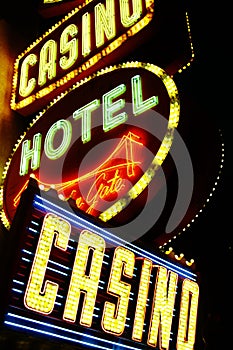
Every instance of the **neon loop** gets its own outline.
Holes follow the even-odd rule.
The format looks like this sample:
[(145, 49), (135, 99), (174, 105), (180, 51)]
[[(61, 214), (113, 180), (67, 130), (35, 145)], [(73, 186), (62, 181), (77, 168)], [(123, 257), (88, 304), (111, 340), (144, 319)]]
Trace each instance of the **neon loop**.
[[(165, 86), (167, 91), (170, 98), (170, 110), (167, 130), (159, 149), (152, 161), (150, 165), (143, 175), (133, 187), (120, 199), (116, 202), (109, 208), (99, 215), (99, 217), (102, 221), (106, 222), (123, 210), (129, 203), (133, 199), (134, 199), (148, 186), (155, 174), (162, 164), (169, 152), (173, 141), (175, 128), (177, 127), (179, 121), (180, 109), (180, 105), (177, 87), (171, 77), (167, 75), (165, 71), (157, 66), (147, 63), (147, 64), (140, 62), (131, 62), (118, 66), (114, 66), (113, 69), (126, 68), (143, 68), (151, 72), (159, 77), (162, 81)], [(139, 101), (133, 101), (135, 106), (139, 106)], [(135, 89), (139, 89), (139, 85), (135, 84), (133, 86)], [(140, 108), (135, 113), (141, 113)], [(108, 72), (110, 68), (107, 68), (104, 73)], [(135, 94), (133, 95), (137, 96), (140, 94)]]
[[(87, 83), (96, 77), (102, 76), (116, 70), (120, 70), (130, 68), (138, 68), (146, 70), (152, 73), (162, 80), (170, 99), (170, 109), (168, 123), (166, 132), (159, 149), (157, 153), (152, 160), (150, 165), (143, 175), (138, 181), (124, 196), (103, 212), (98, 216), (102, 221), (106, 222), (123, 210), (131, 200), (136, 198), (149, 184), (162, 164), (169, 152), (172, 144), (175, 130), (178, 124), (180, 111), (180, 106), (177, 88), (172, 78), (166, 74), (164, 70), (152, 64), (140, 62), (130, 62), (108, 67), (90, 76), (83, 81), (77, 82), (71, 89), (66, 91), (43, 110), (43, 112), (39, 113), (29, 126), (27, 131), (36, 124), (43, 115), (55, 104), (72, 91)], [(144, 101), (142, 98), (142, 90), (141, 81), (136, 75), (132, 79), (132, 96), (133, 114), (136, 116), (144, 111), (152, 108), (158, 104), (157, 96), (153, 96)], [(121, 103), (123, 107), (123, 101), (119, 100), (116, 102), (111, 101), (110, 91), (106, 98), (110, 104), (110, 108), (105, 111), (103, 129), (107, 130), (111, 129), (125, 121), (126, 117), (124, 114), (119, 114), (115, 120), (118, 124), (112, 126), (112, 116), (114, 112), (120, 108), (116, 103)], [(54, 159), (61, 156), (68, 146), (67, 140), (56, 149), (52, 147), (51, 142), (47, 142), (47, 154), (50, 158)], [(23, 138), (24, 134), (15, 146), (14, 153), (22, 142), (22, 151), (25, 147), (28, 157), (32, 159), (31, 166), (32, 170), (38, 169), (39, 159), (34, 159), (27, 151), (29, 147), (24, 143), (28, 141)], [(71, 129), (69, 123), (64, 121), (60, 121), (61, 125), (59, 125), (63, 132), (63, 136), (70, 134)], [(3, 209), (1, 216), (5, 226), (9, 227), (10, 224)], [(88, 142), (90, 136), (87, 128), (83, 134), (83, 143)], [(5, 165), (3, 181), (6, 177), (11, 164), (11, 160)], [(27, 164), (23, 166), (21, 163), (20, 175), (27, 175)], [(40, 152), (40, 136), (37, 141), (36, 145), (33, 145), (34, 150), (38, 148), (38, 152)], [(79, 112), (83, 116), (80, 110), (74, 115), (74, 119), (80, 118)], [(98, 103), (90, 106), (90, 110), (98, 108)], [(118, 96), (123, 91), (123, 87), (119, 87), (120, 91), (115, 92)], [(51, 137), (54, 137), (54, 130), (51, 130)], [(85, 121), (89, 125), (87, 117)], [(4, 199), (0, 196), (0, 202)], [(27, 158), (26, 163), (29, 162)]]

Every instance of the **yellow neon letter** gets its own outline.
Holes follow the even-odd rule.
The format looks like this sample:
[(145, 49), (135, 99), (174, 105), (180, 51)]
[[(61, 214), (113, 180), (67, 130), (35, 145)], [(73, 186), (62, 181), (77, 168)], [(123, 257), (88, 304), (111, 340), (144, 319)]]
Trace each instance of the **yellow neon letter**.
[(121, 335), (124, 331), (129, 299), (131, 287), (131, 285), (125, 282), (121, 281), (122, 271), (125, 277), (132, 278), (134, 270), (135, 258), (134, 253), (125, 248), (121, 247), (117, 247), (115, 250), (109, 281), (108, 286), (108, 293), (113, 295), (118, 298), (117, 305), (107, 301), (105, 302), (102, 320), (102, 328), (107, 332), (113, 333), (117, 335)]
[(142, 13), (142, 1), (140, 0), (133, 0), (133, 13), (130, 17), (129, 1), (127, 0), (120, 0), (120, 6), (121, 22), (124, 27), (129, 27), (131, 26), (141, 17)]
[(53, 40), (48, 40), (43, 46), (40, 53), (40, 60), (39, 69), (38, 84), (41, 86), (47, 83), (47, 76), (49, 80), (50, 80), (56, 77), (56, 69), (57, 49), (57, 45), (55, 41)]
[(177, 274), (169, 270), (169, 287), (168, 284), (168, 276), (166, 267), (159, 266), (158, 269), (157, 278), (154, 295), (150, 326), (148, 338), (148, 344), (155, 347), (157, 345), (158, 335), (158, 331), (160, 327), (160, 349), (168, 349), (169, 345), (171, 326), (172, 322), (176, 291), (177, 280), (178, 278)]
[(38, 244), (30, 275), (24, 300), (25, 306), (33, 310), (47, 315), (53, 311), (55, 301), (59, 285), (51, 281), (45, 281), (44, 289), (41, 291), (50, 254), (52, 248), (54, 235), (56, 234), (55, 246), (60, 249), (65, 251), (67, 249), (71, 228), (69, 223), (65, 220), (53, 214), (50, 213), (45, 216)]
[(132, 337), (133, 340), (140, 341), (142, 340), (142, 335), (143, 331), (144, 323), (146, 308), (147, 301), (149, 288), (150, 276), (152, 267), (152, 263), (150, 260), (144, 259), (142, 268), (140, 281), (138, 295), (136, 310), (134, 318), (134, 323)]
[(29, 79), (29, 66), (33, 66), (36, 64), (37, 60), (37, 56), (34, 54), (29, 54), (24, 60), (22, 64), (20, 78), (19, 92), (20, 96), (25, 97), (29, 96), (34, 89), (36, 85), (36, 79), (34, 78)]
[(91, 51), (91, 35), (90, 30), (91, 32), (90, 25), (90, 13), (86, 12), (82, 17), (82, 54), (84, 57), (88, 55)]
[(62, 2), (64, 0), (43, 0), (44, 5), (45, 4), (50, 3)]
[[(177, 350), (192, 350), (194, 345), (195, 340), (196, 328), (197, 314), (198, 304), (199, 292), (199, 288), (198, 284), (190, 280), (186, 279), (183, 282), (182, 288), (181, 303), (179, 320), (179, 324), (177, 340)], [(188, 324), (188, 329), (186, 328)]]
[[(89, 231), (83, 230), (80, 235), (79, 241), (74, 264), (70, 284), (66, 302), (63, 317), (66, 321), (75, 322), (76, 319), (78, 306), (81, 292), (85, 293), (85, 297), (82, 308), (82, 313), (80, 319), (80, 324), (90, 327), (92, 323), (93, 314), (101, 270), (105, 247), (105, 242), (103, 238)], [(87, 263), (91, 252), (92, 254), (91, 263), (87, 273)]]
[(104, 44), (105, 42), (105, 38), (104, 34), (106, 35), (107, 39), (107, 40), (111, 40), (116, 34), (115, 17), (115, 13), (114, 0), (110, 0), (106, 1), (106, 9), (103, 4), (100, 3), (95, 6), (95, 28), (96, 42), (96, 46), (97, 48)]
[[(76, 61), (78, 56), (78, 40), (74, 37), (78, 34), (78, 29), (76, 25), (75, 24), (71, 24), (65, 28), (61, 35), (60, 40), (60, 53), (63, 54), (69, 53), (69, 57), (63, 56), (60, 59), (60, 67), (65, 70), (66, 69), (70, 68)], [(69, 37), (73, 38), (69, 42)]]

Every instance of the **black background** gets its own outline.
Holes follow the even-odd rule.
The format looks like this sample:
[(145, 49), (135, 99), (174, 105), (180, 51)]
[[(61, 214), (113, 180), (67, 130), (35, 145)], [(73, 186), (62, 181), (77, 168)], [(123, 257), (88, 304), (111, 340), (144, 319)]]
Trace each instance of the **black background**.
[[(193, 243), (193, 249), (198, 259), (201, 275), (201, 305), (206, 315), (201, 328), (203, 343), (199, 345), (201, 349), (208, 349), (213, 350), (218, 349), (231, 348), (231, 336), (233, 328), (231, 315), (232, 305), (231, 289), (232, 263), (232, 225), (231, 221), (232, 213), (232, 168), (231, 164), (232, 136), (231, 89), (229, 84), (231, 73), (229, 51), (230, 24), (226, 8), (221, 3), (215, 4), (209, 1), (205, 2), (195, 1), (190, 3), (191, 25), (196, 57), (190, 77), (192, 82), (191, 87), (196, 99), (211, 116), (215, 124), (222, 131), (225, 152), (223, 169), (220, 182), (212, 202), (200, 220), (195, 230), (195, 239)], [(209, 81), (208, 88), (203, 81), (203, 77)]]

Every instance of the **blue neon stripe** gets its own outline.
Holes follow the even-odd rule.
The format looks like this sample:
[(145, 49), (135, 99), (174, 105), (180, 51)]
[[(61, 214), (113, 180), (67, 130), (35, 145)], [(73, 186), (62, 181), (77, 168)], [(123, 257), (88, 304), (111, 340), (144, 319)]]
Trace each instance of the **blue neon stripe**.
[[(115, 236), (109, 232), (104, 229), (89, 222), (87, 220), (73, 214), (64, 209), (62, 209), (57, 205), (47, 200), (36, 195), (37, 200), (42, 200), (38, 201), (34, 200), (34, 207), (41, 207), (50, 211), (66, 219), (68, 218), (76, 227), (83, 228), (80, 225), (91, 230), (93, 232), (101, 235), (109, 240), (109, 241), (119, 245), (119, 244), (127, 248), (130, 247), (133, 252), (140, 255), (143, 253), (144, 256), (165, 267), (171, 269), (181, 275), (195, 281), (196, 279), (196, 274), (161, 258), (153, 254), (122, 239)], [(49, 206), (44, 205), (45, 201)]]
[[(60, 267), (66, 270), (70, 270), (72, 269), (62, 264), (56, 262), (49, 259), (49, 261), (50, 263)], [(26, 254), (33, 255), (35, 254), (27, 250), (23, 249), (22, 251), (26, 253)], [(26, 261), (30, 261), (30, 260), (23, 258), (22, 259)]]
[[(68, 333), (83, 337), (88, 338), (91, 340), (99, 341), (100, 342), (104, 342), (106, 346), (106, 344), (111, 344), (116, 346), (120, 346), (121, 348), (130, 349), (134, 350), (132, 349), (144, 350), (140, 347), (130, 346), (125, 344), (119, 343), (101, 338), (84, 333), (79, 332), (75, 331), (51, 324), (44, 322), (35, 320), (25, 317), (11, 313), (8, 313), (7, 316), (31, 323), (36, 324)], [(103, 349), (112, 349), (112, 347), (103, 347), (103, 345), (99, 346), (98, 344), (93, 344), (69, 337), (58, 334), (53, 333), (35, 328), (31, 327), (25, 326), (26, 325), (20, 323), (12, 322), (5, 320), (4, 323), (10, 325), (26, 329), (37, 332), (42, 334), (49, 335), (60, 338), (61, 339), (69, 340), (73, 342), (82, 343), (82, 344), (97, 347)]]

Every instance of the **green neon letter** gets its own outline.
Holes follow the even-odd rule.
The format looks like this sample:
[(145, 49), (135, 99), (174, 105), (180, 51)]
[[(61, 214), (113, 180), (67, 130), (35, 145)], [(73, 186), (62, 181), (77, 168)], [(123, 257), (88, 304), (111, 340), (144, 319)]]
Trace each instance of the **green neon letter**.
[[(65, 153), (69, 146), (71, 140), (72, 134), (72, 128), (71, 123), (67, 120), (61, 119), (54, 123), (50, 128), (46, 135), (44, 147), (44, 150), (47, 157), (52, 160), (58, 159), (60, 157)], [(55, 148), (54, 146), (54, 142), (56, 134), (59, 130), (62, 130), (63, 132), (62, 142), (60, 142), (59, 146)]]
[(105, 132), (110, 130), (123, 123), (127, 120), (127, 113), (125, 112), (120, 113), (114, 116), (113, 115), (113, 114), (121, 109), (125, 106), (125, 101), (124, 99), (120, 99), (114, 102), (112, 102), (112, 100), (122, 94), (126, 91), (126, 87), (123, 83), (107, 93), (103, 95), (103, 129)]
[(95, 110), (99, 107), (100, 103), (100, 102), (97, 98), (86, 105), (77, 110), (73, 113), (73, 118), (76, 120), (80, 118), (82, 118), (82, 142), (85, 143), (91, 140), (91, 112)]
[(31, 141), (29, 140), (25, 140), (22, 144), (21, 160), (20, 165), (20, 170), (19, 174), (22, 176), (28, 173), (29, 164), (29, 160), (31, 160), (31, 168), (32, 170), (36, 170), (40, 165), (40, 160), (41, 146), (42, 134), (38, 133), (34, 135), (33, 140), (33, 145), (32, 149), (30, 149)]
[(132, 96), (133, 108), (133, 112), (135, 116), (140, 114), (146, 111), (147, 110), (152, 108), (158, 104), (158, 96), (153, 96), (144, 101), (143, 102), (142, 90), (142, 86), (141, 79), (140, 75), (135, 75), (137, 76), (132, 77), (131, 81), (132, 85)]

